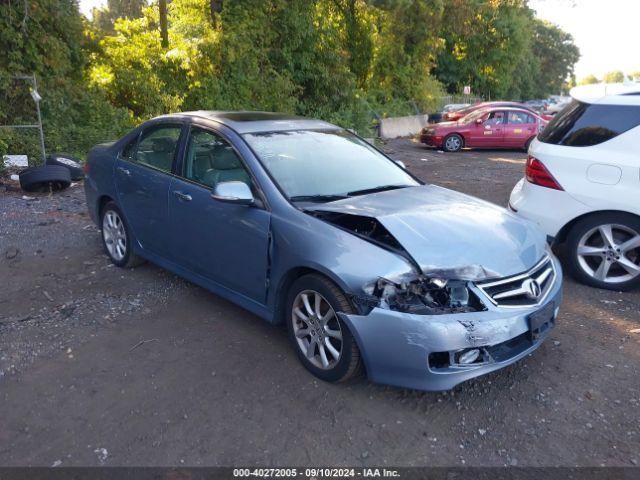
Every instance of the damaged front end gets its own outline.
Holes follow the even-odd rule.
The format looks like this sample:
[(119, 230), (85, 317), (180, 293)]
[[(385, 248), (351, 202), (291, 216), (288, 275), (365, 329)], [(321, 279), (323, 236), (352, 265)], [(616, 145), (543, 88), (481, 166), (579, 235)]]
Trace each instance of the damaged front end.
[[(314, 210), (309, 213), (380, 247), (404, 257), (412, 267), (412, 271), (407, 273), (400, 278), (392, 279), (381, 277), (363, 287), (362, 293), (351, 295), (354, 304), (363, 314), (367, 314), (374, 308), (378, 308), (420, 315), (433, 315), (474, 312), (486, 310), (485, 306), (468, 286), (469, 277), (475, 278), (484, 276), (488, 273), (479, 268), (451, 269), (439, 269), (429, 271), (429, 275), (424, 274), (419, 264), (381, 222), (376, 218), (348, 213)], [(459, 272), (459, 278), (455, 277)]]
[(419, 315), (438, 315), (456, 313), (466, 313), (486, 310), (486, 308), (473, 291), (469, 289), (466, 281), (431, 278), (424, 275), (417, 275), (413, 278), (408, 274), (405, 278), (395, 281), (381, 277), (374, 282), (364, 286), (362, 295), (353, 295), (352, 300), (363, 313), (368, 313), (374, 308), (379, 308)]

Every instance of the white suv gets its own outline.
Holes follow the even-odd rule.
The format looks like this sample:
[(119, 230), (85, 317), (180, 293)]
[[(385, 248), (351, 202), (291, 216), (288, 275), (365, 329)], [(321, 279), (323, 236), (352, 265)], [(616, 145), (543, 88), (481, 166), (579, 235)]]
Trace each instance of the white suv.
[(547, 235), (550, 242), (563, 246), (567, 269), (577, 280), (596, 287), (617, 290), (624, 290), (640, 284), (640, 83), (578, 86), (570, 92), (573, 99), (548, 125), (530, 145), (525, 177), (513, 189), (509, 203), (510, 210), (537, 223)]

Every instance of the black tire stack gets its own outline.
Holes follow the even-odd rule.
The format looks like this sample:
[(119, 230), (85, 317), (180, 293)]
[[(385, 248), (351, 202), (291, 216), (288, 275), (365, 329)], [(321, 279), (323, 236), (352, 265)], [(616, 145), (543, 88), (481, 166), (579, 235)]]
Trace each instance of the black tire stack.
[(68, 188), (71, 183), (71, 177), (69, 169), (65, 167), (57, 165), (45, 165), (43, 166), (29, 168), (20, 172), (19, 177), (20, 185), (22, 189), (28, 192), (41, 192), (62, 190)]
[(51, 154), (47, 158), (44, 166), (28, 168), (19, 173), (19, 179), (21, 188), (25, 191), (30, 192), (42, 192), (63, 190), (69, 187), (72, 181), (80, 180), (84, 178), (84, 173), (81, 164), (70, 156), (65, 154)]

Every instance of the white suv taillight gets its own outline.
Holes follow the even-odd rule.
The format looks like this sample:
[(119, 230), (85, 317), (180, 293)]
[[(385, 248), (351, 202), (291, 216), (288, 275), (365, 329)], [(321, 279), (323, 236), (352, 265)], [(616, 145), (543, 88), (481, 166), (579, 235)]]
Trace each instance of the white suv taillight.
[(562, 187), (548, 170), (542, 162), (534, 157), (528, 155), (525, 172), (526, 179), (532, 184), (548, 188), (559, 190), (564, 190)]

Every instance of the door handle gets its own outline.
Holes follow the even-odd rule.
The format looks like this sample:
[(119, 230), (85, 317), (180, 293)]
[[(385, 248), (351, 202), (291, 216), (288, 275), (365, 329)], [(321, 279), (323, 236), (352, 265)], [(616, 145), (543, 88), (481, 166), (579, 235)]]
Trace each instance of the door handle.
[(130, 170), (127, 169), (123, 167), (118, 167), (118, 170), (122, 173), (128, 176), (132, 175), (131, 174)]
[(191, 201), (192, 199), (191, 195), (185, 193), (180, 191), (173, 191), (174, 195), (183, 201)]

